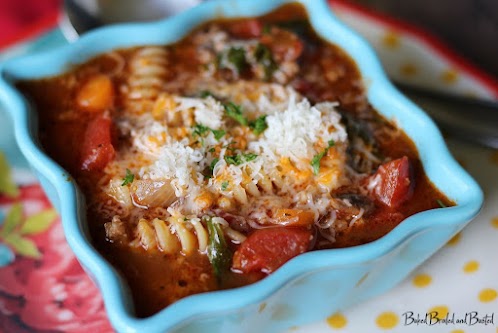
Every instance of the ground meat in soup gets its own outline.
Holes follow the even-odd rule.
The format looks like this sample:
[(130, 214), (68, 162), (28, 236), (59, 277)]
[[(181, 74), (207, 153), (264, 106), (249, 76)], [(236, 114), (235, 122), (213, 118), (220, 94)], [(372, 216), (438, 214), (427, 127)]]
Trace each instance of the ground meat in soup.
[(149, 316), (181, 298), (197, 293), (243, 286), (260, 280), (303, 252), (364, 244), (382, 237), (407, 217), (421, 211), (452, 204), (428, 181), (413, 143), (395, 124), (381, 117), (369, 104), (357, 65), (341, 49), (323, 40), (313, 32), (301, 5), (288, 5), (259, 18), (213, 21), (198, 27), (177, 43), (165, 46), (145, 46), (109, 52), (78, 66), (61, 76), (18, 84), (38, 111), (40, 139), (45, 151), (68, 171), (86, 196), (88, 222), (95, 246), (123, 275), (130, 285), (139, 317)]

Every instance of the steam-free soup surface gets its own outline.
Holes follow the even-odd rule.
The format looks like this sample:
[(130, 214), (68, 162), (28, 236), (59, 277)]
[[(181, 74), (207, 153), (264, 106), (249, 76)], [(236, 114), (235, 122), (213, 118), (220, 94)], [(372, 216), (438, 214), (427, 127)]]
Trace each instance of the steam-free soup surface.
[(247, 285), (263, 278), (302, 252), (360, 245), (382, 237), (409, 215), (451, 203), (427, 180), (414, 145), (406, 135), (374, 110), (366, 98), (362, 79), (354, 62), (342, 50), (318, 37), (313, 31), (301, 5), (287, 5), (263, 17), (209, 22), (197, 28), (176, 44), (164, 46), (146, 46), (105, 53), (57, 77), (18, 84), (38, 110), (40, 139), (46, 152), (67, 170), (84, 193), (88, 203), (87, 218), (95, 246), (125, 277), (131, 287), (138, 316), (149, 316), (179, 299), (192, 294)]

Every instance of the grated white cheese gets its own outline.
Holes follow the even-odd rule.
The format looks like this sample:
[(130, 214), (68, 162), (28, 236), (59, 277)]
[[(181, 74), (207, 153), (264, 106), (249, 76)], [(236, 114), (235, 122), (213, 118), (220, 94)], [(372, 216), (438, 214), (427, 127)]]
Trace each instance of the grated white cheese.
[(332, 103), (322, 103), (312, 107), (308, 100), (304, 99), (297, 101), (298, 96), (291, 93), (286, 110), (268, 116), (266, 120), (268, 127), (262, 138), (249, 144), (249, 148), (260, 153), (270, 159), (276, 161), (281, 157), (287, 157), (292, 158), (293, 162), (300, 163), (302, 159), (311, 160), (315, 154), (320, 153), (314, 148), (319, 138), (325, 142), (332, 140), (336, 142), (347, 140), (347, 134), (345, 128), (340, 123), (340, 116), (334, 109), (336, 104)]
[[(133, 124), (130, 132), (133, 142), (133, 146), (139, 151), (147, 155), (154, 156), (158, 156), (161, 145), (167, 142), (167, 136), (168, 130), (166, 126), (152, 118), (149, 113), (133, 119)], [(126, 126), (130, 126), (128, 123)]]
[(148, 166), (142, 167), (139, 172), (140, 177), (144, 179), (160, 180), (163, 179), (170, 179), (175, 191), (176, 196), (178, 197), (187, 195), (189, 191), (193, 191), (198, 186), (197, 181), (203, 177), (200, 172), (198, 163), (202, 161), (204, 157), (203, 152), (188, 146), (186, 140), (170, 143), (163, 146), (159, 149), (158, 157), (154, 163)]
[[(184, 213), (200, 213), (203, 208), (197, 202), (196, 197), (207, 192), (207, 205), (217, 205), (218, 198), (224, 197), (243, 204), (243, 209), (248, 216), (262, 212), (258, 223), (264, 223), (268, 206), (283, 207), (289, 206), (313, 211), (316, 220), (330, 209), (330, 190), (341, 184), (341, 180), (333, 181), (334, 177), (343, 177), (347, 135), (340, 116), (335, 110), (337, 103), (326, 102), (313, 105), (291, 87), (275, 84), (260, 83), (255, 85), (247, 81), (241, 81), (231, 84), (208, 87), (219, 98), (239, 104), (244, 116), (250, 121), (266, 114), (267, 129), (257, 136), (250, 128), (238, 124), (233, 128), (227, 127), (225, 111), (222, 103), (212, 97), (197, 98), (174, 95), (174, 108), (168, 112), (178, 115), (173, 117), (155, 118), (149, 113), (141, 115), (127, 115), (117, 123), (122, 133), (130, 136), (132, 146), (120, 172), (116, 173), (116, 179), (121, 179), (124, 167), (132, 166), (140, 179), (169, 180), (179, 200), (174, 204), (177, 210)], [(323, 174), (314, 175), (310, 162), (316, 154), (322, 153), (330, 139), (338, 143), (334, 152), (336, 157), (322, 165)], [(256, 158), (248, 162), (242, 159), (240, 165), (228, 164), (224, 156), (243, 156), (247, 154), (257, 154)], [(223, 136), (216, 138), (213, 131), (207, 130), (199, 134), (194, 134), (194, 124), (201, 124), (213, 130), (224, 130)], [(243, 147), (235, 149), (239, 144)]]
[(174, 102), (177, 102), (177, 106), (174, 112), (185, 112), (189, 109), (194, 109), (194, 114), (196, 123), (209, 127), (213, 129), (219, 129), (223, 124), (222, 118), (224, 111), (224, 109), (221, 103), (210, 96), (206, 98), (196, 98), (176, 97)]

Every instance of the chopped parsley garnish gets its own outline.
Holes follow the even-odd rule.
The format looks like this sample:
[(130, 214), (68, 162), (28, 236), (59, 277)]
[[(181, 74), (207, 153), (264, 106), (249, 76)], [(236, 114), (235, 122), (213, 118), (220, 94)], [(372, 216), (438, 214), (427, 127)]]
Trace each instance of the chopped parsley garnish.
[(335, 145), (335, 141), (333, 140), (329, 140), (328, 142), (328, 146), (320, 153), (315, 155), (313, 158), (310, 163), (313, 169), (314, 174), (317, 175), (318, 175), (320, 167), (320, 162), (323, 157), (327, 154), (329, 149)]
[(205, 168), (203, 172), (204, 177), (205, 179), (209, 179), (213, 177), (214, 168), (217, 163), (218, 163), (219, 159), (220, 158), (214, 158), (210, 164), (210, 165)]
[(216, 140), (218, 141), (226, 134), (225, 130), (215, 130), (211, 129), (212, 133), (213, 133)]
[(223, 105), (225, 109), (227, 116), (233, 119), (243, 126), (249, 126), (253, 131), (257, 135), (261, 134), (268, 127), (266, 121), (266, 115), (263, 115), (252, 121), (249, 121), (243, 114), (241, 106), (235, 104), (231, 102), (228, 102)]
[(266, 130), (268, 126), (266, 122), (266, 119), (267, 115), (262, 115), (255, 120), (250, 122), (249, 125), (249, 126), (253, 131), (257, 136)]
[(245, 162), (249, 162), (257, 158), (258, 156), (257, 154), (251, 153), (246, 153), (248, 154), (243, 154), (243, 159), (244, 157)]
[(228, 150), (233, 152), (234, 151), (237, 149), (234, 145), (238, 144), (237, 143), (236, 141), (232, 141), (227, 144), (223, 146), (222, 147), (222, 148), (226, 148)]
[(240, 73), (247, 68), (248, 64), (246, 60), (245, 51), (243, 48), (231, 47), (228, 52), (227, 57), (228, 61), (234, 65), (238, 72), (239, 73)]
[(223, 130), (217, 130), (211, 129), (211, 128), (200, 124), (196, 124), (193, 128), (194, 129), (193, 134), (194, 135), (201, 137), (210, 131), (213, 133), (216, 140), (218, 141), (227, 133)]
[(194, 135), (201, 136), (203, 135), (210, 130), (210, 128), (200, 124), (196, 124), (193, 128), (194, 129), (193, 134)]
[(224, 156), (224, 158), (227, 164), (232, 164), (237, 166), (242, 164), (246, 162), (250, 162), (258, 157), (259, 156), (253, 153), (248, 153), (246, 154), (239, 154), (231, 156)]
[(243, 116), (242, 112), (241, 107), (231, 102), (228, 102), (223, 105), (226, 112), (227, 116), (237, 121), (238, 122), (242, 125), (247, 126), (248, 124), (248, 119)]
[(215, 97), (211, 92), (207, 90), (204, 90), (200, 92), (200, 97), (202, 98), (206, 98), (210, 96), (214, 98)]
[(274, 60), (270, 49), (266, 46), (262, 44), (258, 44), (256, 49), (254, 53), (254, 55), (257, 61), (263, 66), (265, 73), (265, 80), (270, 80), (273, 74), (278, 68), (278, 66)]
[(125, 186), (132, 183), (134, 179), (134, 174), (128, 169), (126, 169), (126, 174), (121, 185), (121, 186)]
[(442, 200), (438, 199), (436, 200), (438, 204), (441, 208), (445, 208), (448, 207)]
[(215, 165), (218, 163), (219, 159), (220, 158), (214, 158), (209, 167), (211, 174), (212, 176), (214, 169)]
[(229, 182), (227, 181), (223, 181), (225, 182), (222, 182), (221, 186), (221, 190), (224, 191), (228, 188)]

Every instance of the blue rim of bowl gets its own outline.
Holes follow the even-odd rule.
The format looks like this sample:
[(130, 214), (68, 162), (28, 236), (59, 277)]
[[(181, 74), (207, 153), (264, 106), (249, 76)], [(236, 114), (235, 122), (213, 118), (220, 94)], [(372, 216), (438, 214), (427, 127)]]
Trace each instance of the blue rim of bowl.
[[(213, 0), (173, 17), (153, 23), (127, 24), (105, 27), (88, 33), (75, 42), (50, 51), (10, 60), (0, 66), (0, 99), (13, 119), (16, 139), (22, 152), (35, 170), (46, 177), (56, 190), (60, 201), (60, 212), (67, 241), (82, 264), (97, 283), (101, 291), (111, 323), (119, 331), (135, 332), (145, 329), (149, 332), (167, 331), (201, 316), (222, 312), (228, 312), (261, 302), (294, 279), (316, 270), (345, 265), (353, 265), (374, 260), (393, 250), (410, 236), (434, 227), (447, 227), (458, 230), (478, 214), (483, 202), (483, 194), (476, 182), (460, 167), (450, 154), (439, 131), (431, 119), (413, 103), (396, 90), (388, 80), (374, 52), (367, 42), (336, 18), (325, 1), (285, 0), (269, 1)], [(337, 45), (354, 59), (362, 75), (370, 103), (387, 118), (395, 121), (415, 143), (427, 176), (445, 195), (456, 202), (456, 206), (422, 212), (409, 217), (385, 236), (371, 243), (349, 248), (315, 251), (298, 256), (268, 277), (254, 284), (240, 288), (195, 295), (182, 299), (150, 317), (137, 319), (130, 304), (130, 294), (125, 282), (117, 272), (93, 247), (86, 232), (84, 198), (75, 183), (66, 179), (67, 172), (44, 153), (37, 143), (36, 117), (26, 101), (14, 87), (12, 81), (45, 77), (63, 73), (72, 63), (78, 63), (109, 50), (147, 44), (169, 44), (178, 40), (201, 23), (221, 17), (261, 16), (287, 3), (300, 3), (306, 8), (311, 23), (316, 32), (325, 39)]]

